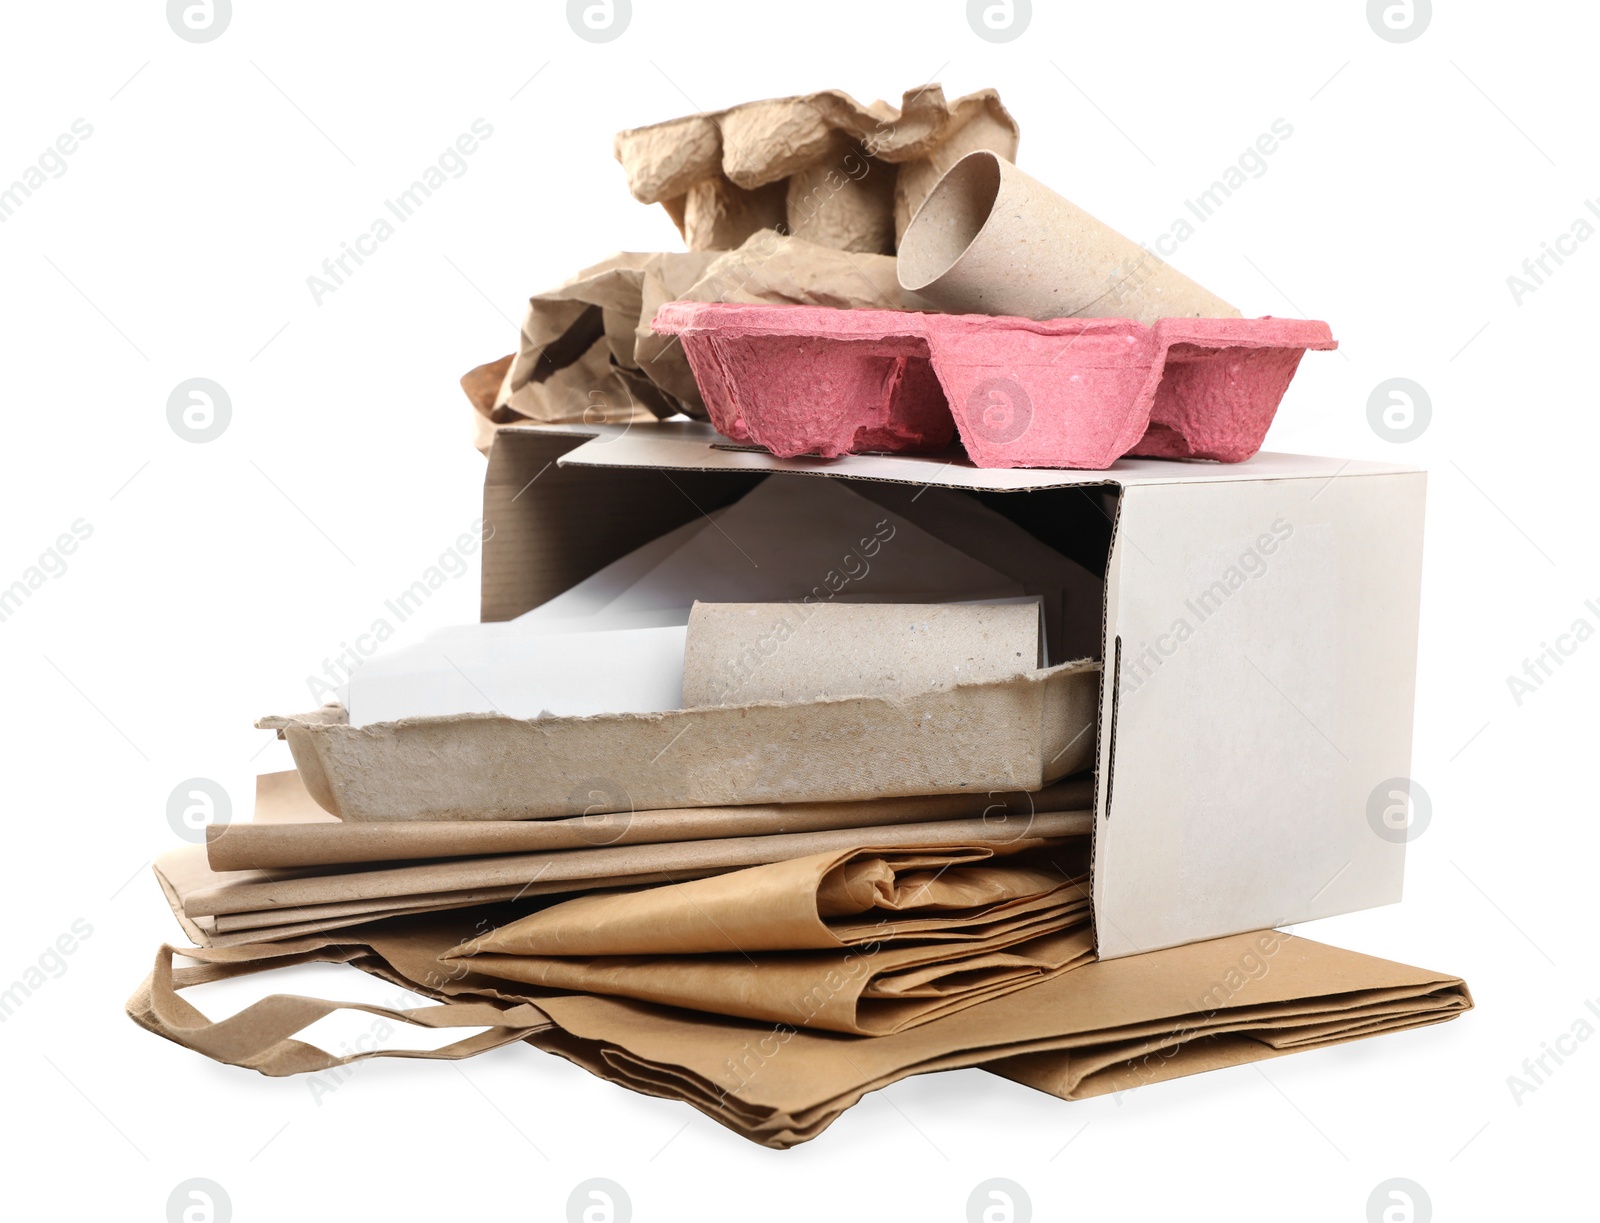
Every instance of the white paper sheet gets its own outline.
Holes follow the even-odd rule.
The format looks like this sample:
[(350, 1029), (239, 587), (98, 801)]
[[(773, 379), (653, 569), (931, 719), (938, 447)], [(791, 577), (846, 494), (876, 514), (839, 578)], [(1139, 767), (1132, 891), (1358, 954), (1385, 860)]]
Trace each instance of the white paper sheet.
[(681, 526), (638, 548), (550, 600), (509, 622), (525, 628), (535, 626), (548, 630), (554, 622), (583, 619), (604, 609), (631, 586), (676, 552), (722, 515), (725, 510), (716, 510)]
[(513, 718), (659, 712), (681, 708), (685, 627), (593, 632), (503, 634), (497, 625), (463, 626), (446, 638), (430, 640), (371, 659), (352, 675), (344, 697), (350, 723), (359, 726), (411, 717), (497, 712)]
[(417, 644), (371, 659), (356, 671), (340, 694), (353, 726), (416, 717), (492, 711), (519, 718), (664, 711), (681, 707), (685, 629), (693, 602), (780, 602), (804, 599), (930, 603), (992, 601), (1025, 596), (1022, 583), (951, 546), (901, 516), (831, 480), (774, 475), (729, 507), (675, 529), (607, 566), (555, 598), (512, 621), (441, 628)]

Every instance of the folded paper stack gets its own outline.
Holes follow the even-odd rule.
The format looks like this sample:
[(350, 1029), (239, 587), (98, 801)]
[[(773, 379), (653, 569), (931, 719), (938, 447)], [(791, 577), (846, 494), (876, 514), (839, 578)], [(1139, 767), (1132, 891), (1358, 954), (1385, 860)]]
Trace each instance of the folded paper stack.
[(295, 772), (262, 777), (254, 823), (210, 828), (208, 844), (180, 847), (156, 858), (155, 873), (181, 925), (196, 943), (219, 946), (298, 936), (390, 916), (557, 894), (680, 880), (868, 844), (886, 846), (980, 842), (991, 845), (1088, 832), (1090, 787), (1084, 780), (1063, 783), (1036, 793), (953, 795), (846, 803), (793, 804), (608, 813), (550, 820), (339, 823), (314, 807)]
[[(1461, 980), (1268, 930), (1081, 966), (893, 1034), (850, 1037), (786, 1022), (750, 1021), (589, 992), (557, 992), (471, 971), (454, 953), (493, 909), (449, 916), (399, 919), (323, 936), (241, 947), (183, 950), (193, 966), (174, 967), (172, 947), (162, 947), (153, 972), (128, 1002), (129, 1015), (147, 1029), (216, 1060), (276, 1076), (319, 1071), (372, 1057), (462, 1058), (523, 1039), (642, 1094), (682, 1100), (748, 1139), (779, 1148), (810, 1140), (868, 1093), (911, 1075), (976, 1065), (1064, 1099), (1079, 1099), (1454, 1019), (1473, 1004)], [(381, 1050), (337, 1057), (294, 1036), (347, 1004), (273, 995), (215, 1024), (179, 996), (181, 988), (214, 980), (315, 961), (343, 962), (438, 1002), (407, 1012), (362, 1005), (365, 1012), (425, 1028), (486, 1028), (434, 1051)], [(821, 974), (815, 988), (836, 994), (839, 980)]]
[[(491, 467), (485, 488), (483, 623), (439, 629), (346, 670), (316, 711), (259, 720), (287, 743), (297, 769), (258, 778), (254, 817), (159, 856), (155, 876), (191, 946), (165, 947), (126, 1009), (142, 1027), (216, 1060), (278, 1077), (383, 1055), (449, 1060), (524, 1041), (630, 1090), (683, 1101), (750, 1140), (782, 1148), (812, 1139), (865, 1094), (911, 1075), (973, 1066), (1068, 1100), (1446, 1021), (1473, 1005), (1463, 981), (1265, 929), (1395, 899), (1401, 863), (1338, 803), (1404, 768), (1410, 736), (1406, 566), (1421, 495), (1403, 471), (1319, 472), (1283, 460), (1258, 480), (1173, 476), (1255, 456), (1305, 351), (1335, 347), (1325, 323), (1249, 318), (1014, 167), (1019, 129), (992, 90), (949, 102), (931, 85), (894, 107), (828, 91), (621, 132), (614, 147), (636, 199), (665, 206), (690, 250), (613, 256), (530, 301), (517, 351), (462, 378)], [(473, 1030), (439, 1049), (328, 1054), (298, 1034), (347, 1004), (273, 994), (215, 1023), (180, 994), (194, 984), (316, 961), (346, 963), (431, 1001), (414, 1009), (354, 1008), (421, 1028)], [(1250, 739), (1289, 691), (1348, 736), (1338, 764)], [(1370, 640), (1354, 626), (1376, 573), (1394, 610)], [(1391, 682), (1361, 688), (1380, 716), (1340, 684), (1376, 659)], [(1243, 657), (1266, 682), (1243, 696), (1228, 681)], [(1223, 577), (1189, 597), (1191, 555)], [(1133, 464), (1150, 496), (1096, 473)]]
[(630, 893), (594, 895), (566, 901), (476, 938), (444, 957), (464, 970), (529, 985), (625, 997), (718, 1014), (858, 1034), (882, 1035), (920, 1024), (1078, 966), (1091, 958), (1085, 844), (1040, 844), (1031, 834), (1055, 830), (1041, 818), (1023, 842), (938, 848), (856, 849), (764, 865), (726, 875)]

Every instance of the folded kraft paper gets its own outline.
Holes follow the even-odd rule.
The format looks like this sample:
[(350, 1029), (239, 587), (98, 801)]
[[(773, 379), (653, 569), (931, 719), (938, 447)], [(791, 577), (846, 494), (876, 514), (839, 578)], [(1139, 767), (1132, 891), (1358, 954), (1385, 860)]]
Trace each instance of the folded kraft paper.
[(902, 1030), (1038, 982), (1087, 962), (1094, 954), (1088, 914), (1087, 837), (1053, 843), (855, 849), (786, 861), (685, 883), (569, 900), (477, 937), (444, 958), (473, 973), (550, 988), (607, 994), (719, 1014), (847, 1033), (881, 1035)]
[[(593, 994), (556, 993), (477, 975), (442, 957), (478, 930), (484, 910), (464, 914), (402, 918), (343, 932), (273, 944), (182, 951), (195, 964), (175, 967), (171, 946), (158, 951), (154, 971), (126, 1004), (131, 1018), (151, 1031), (213, 1059), (275, 1076), (323, 1070), (370, 1057), (462, 1058), (523, 1039), (640, 1093), (682, 1100), (746, 1138), (779, 1149), (813, 1139), (867, 1093), (913, 1074), (978, 1065), (1067, 1099), (1083, 1098), (1195, 1073), (1450, 1020), (1471, 1007), (1471, 996), (1460, 979), (1266, 930), (1082, 966), (1032, 986), (888, 1036), (856, 1037), (800, 1029), (792, 1024), (734, 1019)], [(313, 961), (345, 962), (441, 1004), (407, 1011), (275, 994), (214, 1023), (178, 994), (194, 984)], [(294, 1037), (315, 1021), (342, 1008), (362, 1011), (394, 1024), (483, 1029), (436, 1050), (377, 1050), (338, 1057)]]

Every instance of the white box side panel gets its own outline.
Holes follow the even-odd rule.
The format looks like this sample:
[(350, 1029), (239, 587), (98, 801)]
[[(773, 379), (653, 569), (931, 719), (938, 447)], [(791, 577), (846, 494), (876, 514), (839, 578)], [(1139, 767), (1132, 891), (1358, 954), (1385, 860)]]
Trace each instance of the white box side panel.
[(1096, 824), (1095, 903), (1100, 954), (1107, 958), (1396, 902), (1401, 894), (1404, 845), (1381, 837), (1368, 820), (1369, 799), (1382, 782), (1409, 773), (1416, 664), (1425, 475), (1407, 474), (1125, 488), (1108, 579), (1108, 666), (1121, 642), (1114, 700), (1102, 725), (1102, 778)]

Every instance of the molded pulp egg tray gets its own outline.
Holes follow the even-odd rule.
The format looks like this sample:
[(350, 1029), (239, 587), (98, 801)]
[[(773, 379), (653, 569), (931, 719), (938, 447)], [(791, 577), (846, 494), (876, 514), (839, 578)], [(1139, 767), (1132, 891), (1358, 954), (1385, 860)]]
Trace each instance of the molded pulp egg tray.
[(969, 457), (979, 467), (1106, 468), (1123, 455), (1241, 461), (1257, 452), (1305, 350), (1336, 348), (1327, 323), (1273, 318), (1167, 318), (1150, 327), (1125, 319), (1032, 319), (860, 309), (677, 301), (665, 304), (653, 319), (655, 331), (680, 336), (712, 421), (729, 439), (761, 445), (779, 456), (938, 450), (958, 432)]

